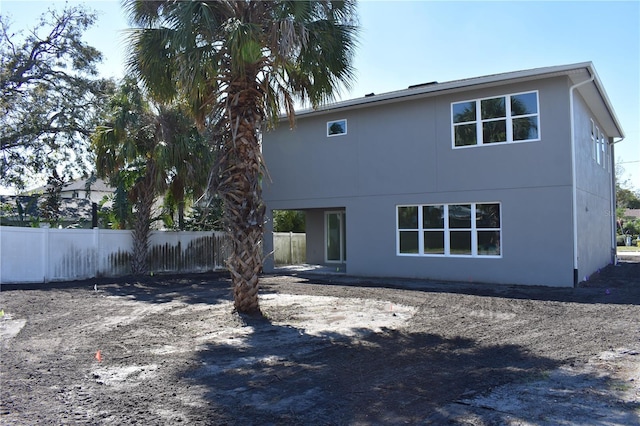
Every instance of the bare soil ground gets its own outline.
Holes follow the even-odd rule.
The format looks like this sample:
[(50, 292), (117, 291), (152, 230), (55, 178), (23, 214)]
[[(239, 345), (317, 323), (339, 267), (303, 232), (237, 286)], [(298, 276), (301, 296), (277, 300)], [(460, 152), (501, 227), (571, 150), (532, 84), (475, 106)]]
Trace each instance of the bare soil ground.
[(401, 280), (375, 280), (341, 276), (294, 275), (262, 277), (261, 297), (264, 319), (247, 318), (233, 313), (228, 276), (215, 274), (101, 280), (1, 289), (0, 317), (0, 424), (189, 425), (343, 425), (403, 424), (502, 425), (640, 425), (640, 263), (631, 261), (606, 268), (576, 290)]

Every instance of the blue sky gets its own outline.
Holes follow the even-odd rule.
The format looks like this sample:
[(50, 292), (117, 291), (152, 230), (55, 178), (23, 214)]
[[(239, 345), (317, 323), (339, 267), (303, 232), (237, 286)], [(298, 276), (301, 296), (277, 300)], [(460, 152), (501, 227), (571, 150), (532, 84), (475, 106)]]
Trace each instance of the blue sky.
[[(640, 188), (640, 2), (636, 1), (510, 1), (472, 2), (450, 1), (361, 1), (359, 6), (360, 44), (355, 61), (357, 80), (351, 91), (342, 93), (344, 99), (359, 97), (371, 92), (380, 93), (406, 88), (410, 85), (433, 81), (440, 82), (532, 68), (592, 61), (625, 132), (626, 139), (616, 145), (616, 160), (620, 161), (626, 172), (624, 176), (636, 189)], [(105, 54), (105, 60), (100, 69), (104, 76), (122, 77), (124, 70), (125, 42), (127, 22), (118, 1), (97, 0), (81, 2), (100, 13), (99, 23), (86, 34), (86, 40)], [(40, 14), (51, 6), (62, 9), (63, 1), (32, 1), (0, 0), (0, 13), (12, 16), (14, 30), (31, 26)]]

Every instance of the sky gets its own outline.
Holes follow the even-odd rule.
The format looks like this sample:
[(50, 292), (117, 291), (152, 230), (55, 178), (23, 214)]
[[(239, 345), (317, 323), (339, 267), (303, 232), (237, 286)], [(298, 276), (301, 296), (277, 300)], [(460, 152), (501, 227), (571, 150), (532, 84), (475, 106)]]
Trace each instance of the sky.
[[(351, 90), (342, 92), (342, 99), (356, 98), (372, 92), (378, 94), (406, 88), (410, 85), (434, 81), (441, 82), (534, 68), (592, 61), (625, 133), (625, 139), (615, 145), (616, 162), (624, 168), (623, 181), (636, 190), (640, 189), (640, 1), (619, 1), (368, 1), (359, 2), (359, 47), (355, 55), (356, 80)], [(127, 20), (118, 0), (94, 0), (81, 2), (69, 1), (70, 6), (82, 3), (99, 13), (98, 23), (85, 34), (85, 40), (104, 54), (104, 60), (99, 69), (104, 77), (122, 78), (125, 70)], [(58, 1), (0, 0), (0, 14), (10, 16), (15, 30), (32, 27), (40, 14), (50, 7), (61, 9), (66, 2)]]

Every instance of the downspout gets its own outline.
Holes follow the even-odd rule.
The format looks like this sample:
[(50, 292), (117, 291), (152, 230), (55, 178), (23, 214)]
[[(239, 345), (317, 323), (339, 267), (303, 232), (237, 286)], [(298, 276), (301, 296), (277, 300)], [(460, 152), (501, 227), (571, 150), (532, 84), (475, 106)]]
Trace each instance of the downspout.
[(578, 271), (578, 235), (577, 212), (577, 184), (576, 161), (576, 150), (574, 110), (574, 90), (578, 87), (591, 82), (595, 81), (595, 74), (592, 74), (589, 79), (575, 84), (570, 87), (570, 121), (571, 143), (571, 154), (572, 176), (572, 209), (573, 231), (573, 283), (575, 288), (579, 282)]
[(611, 192), (612, 190), (611, 202), (612, 230), (613, 228), (612, 237), (612, 261), (614, 265), (618, 265), (617, 250), (617, 244), (616, 240), (617, 232), (617, 217), (616, 206), (617, 202), (616, 183), (615, 170), (614, 145), (624, 140), (624, 137), (616, 141), (612, 140), (609, 146), (609, 153), (611, 176)]

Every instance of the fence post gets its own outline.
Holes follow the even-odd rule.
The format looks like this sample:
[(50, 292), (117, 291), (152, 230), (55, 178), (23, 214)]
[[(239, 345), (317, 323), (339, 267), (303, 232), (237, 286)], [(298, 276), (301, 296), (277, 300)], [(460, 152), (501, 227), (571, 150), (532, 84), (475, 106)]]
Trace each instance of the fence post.
[(46, 227), (40, 228), (43, 229), (43, 251), (42, 255), (43, 269), (43, 282), (46, 283), (48, 282), (49, 274), (49, 258), (50, 254), (49, 239), (49, 233), (50, 227)]
[(99, 262), (100, 264), (100, 231), (98, 227), (93, 227), (93, 259), (94, 269), (93, 274), (95, 278), (99, 275), (100, 267)]
[(291, 230), (289, 233), (289, 249), (288, 264), (293, 264), (293, 234)]

